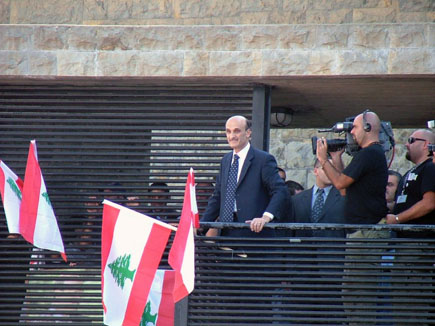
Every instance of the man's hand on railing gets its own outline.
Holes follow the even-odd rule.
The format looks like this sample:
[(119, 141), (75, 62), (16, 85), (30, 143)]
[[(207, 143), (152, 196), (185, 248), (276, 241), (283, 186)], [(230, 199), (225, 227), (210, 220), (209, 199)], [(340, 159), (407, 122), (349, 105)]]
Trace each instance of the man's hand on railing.
[(253, 220), (247, 220), (246, 223), (249, 223), (251, 231), (256, 232), (261, 232), (265, 224), (266, 224), (271, 221), (271, 218), (269, 216), (265, 215), (262, 216), (262, 217), (251, 219)]

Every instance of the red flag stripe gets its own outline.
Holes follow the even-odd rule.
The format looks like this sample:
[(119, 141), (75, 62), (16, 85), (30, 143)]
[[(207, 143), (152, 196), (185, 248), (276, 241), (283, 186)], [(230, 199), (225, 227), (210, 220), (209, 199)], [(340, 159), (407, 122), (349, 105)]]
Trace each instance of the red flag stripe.
[(162, 295), (158, 313), (158, 317), (156, 326), (174, 326), (175, 308), (175, 303), (173, 299), (172, 293), (174, 285), (175, 279), (175, 271), (166, 270), (165, 272), (162, 290)]
[(32, 142), (29, 147), (29, 151), (25, 175), (25, 179), (26, 181), (22, 197), (23, 198), (20, 210), (20, 232), (24, 239), (25, 239), (29, 242), (34, 243), (34, 234), (39, 202), (39, 196), (34, 196), (34, 192), (35, 190), (39, 192), (41, 188), (41, 173), (38, 161), (37, 160), (34, 146)]
[[(149, 235), (149, 237), (145, 246), (134, 280), (134, 286), (132, 287), (123, 323), (123, 326), (135, 326), (139, 325), (150, 291), (155, 274), (156, 271), (159, 265), (168, 239), (170, 234), (171, 230), (160, 225), (154, 224)], [(156, 255), (157, 252), (161, 252), (161, 255)], [(167, 241), (162, 241), (165, 237)]]

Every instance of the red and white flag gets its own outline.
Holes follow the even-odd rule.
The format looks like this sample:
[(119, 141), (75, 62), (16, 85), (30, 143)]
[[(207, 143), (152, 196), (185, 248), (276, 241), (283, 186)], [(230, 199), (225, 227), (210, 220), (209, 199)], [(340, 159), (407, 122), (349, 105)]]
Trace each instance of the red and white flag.
[(23, 181), (2, 161), (0, 161), (0, 190), (7, 223), (8, 227), (9, 233), (19, 233), (19, 215), (22, 197), (23, 185)]
[(169, 238), (171, 231), (177, 228), (104, 199), (102, 234), (102, 251), (101, 255), (102, 269), (102, 294), (104, 314), (104, 324), (112, 326), (138, 326), (142, 318), (155, 274)]
[(24, 181), (22, 201), (20, 211), (20, 219), (19, 223), (20, 233), (24, 239), (31, 243), (36, 247), (60, 252), (63, 259), (66, 261), (66, 257), (63, 243), (52, 205), (49, 198), (38, 160), (37, 154), (36, 141), (32, 140), (30, 144), (28, 157)]
[(194, 239), (194, 227), (199, 227), (199, 219), (196, 199), (194, 174), (193, 169), (190, 169), (185, 188), (185, 192), (182, 213), (178, 227), (169, 255), (169, 264), (176, 272), (174, 290), (173, 294), (175, 303), (177, 302), (192, 292), (194, 287), (195, 271), (194, 254), (195, 256)]
[(175, 303), (172, 294), (175, 278), (175, 271), (171, 270), (162, 270), (158, 269), (155, 275), (142, 318), (141, 322), (138, 326), (146, 326), (150, 325), (161, 326), (174, 326), (175, 308)]

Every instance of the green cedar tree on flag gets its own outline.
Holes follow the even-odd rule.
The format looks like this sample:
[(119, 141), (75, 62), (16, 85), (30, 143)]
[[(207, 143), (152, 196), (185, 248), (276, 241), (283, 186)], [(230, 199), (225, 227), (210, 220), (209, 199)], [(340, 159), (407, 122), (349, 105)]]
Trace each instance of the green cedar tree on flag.
[(162, 270), (158, 269), (156, 273), (153, 282), (147, 301), (140, 325), (138, 326), (174, 326), (175, 304), (172, 294), (175, 278), (175, 271), (171, 270)]
[(142, 318), (154, 277), (170, 235), (171, 230), (176, 230), (175, 227), (104, 199), (102, 234), (102, 251), (101, 256), (102, 270), (102, 295), (104, 314), (104, 324), (111, 326), (138, 326)]
[(19, 233), (19, 216), (21, 203), (22, 199), (23, 181), (2, 161), (0, 161), (0, 187), (1, 197), (3, 202), (3, 206), (5, 213), (9, 233)]

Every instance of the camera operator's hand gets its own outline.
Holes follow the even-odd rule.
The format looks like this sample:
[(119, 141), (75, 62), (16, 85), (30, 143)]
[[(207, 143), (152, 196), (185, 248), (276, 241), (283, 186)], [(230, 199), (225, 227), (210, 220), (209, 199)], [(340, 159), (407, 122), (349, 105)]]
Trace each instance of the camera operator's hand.
[(339, 172), (343, 171), (344, 167), (342, 159), (342, 154), (344, 153), (345, 149), (346, 148), (342, 148), (341, 150), (329, 153), (331, 157), (333, 165), (334, 165)]
[(317, 150), (316, 155), (320, 163), (323, 165), (324, 162), (328, 160), (327, 143), (327, 142), (324, 137), (317, 139)]

